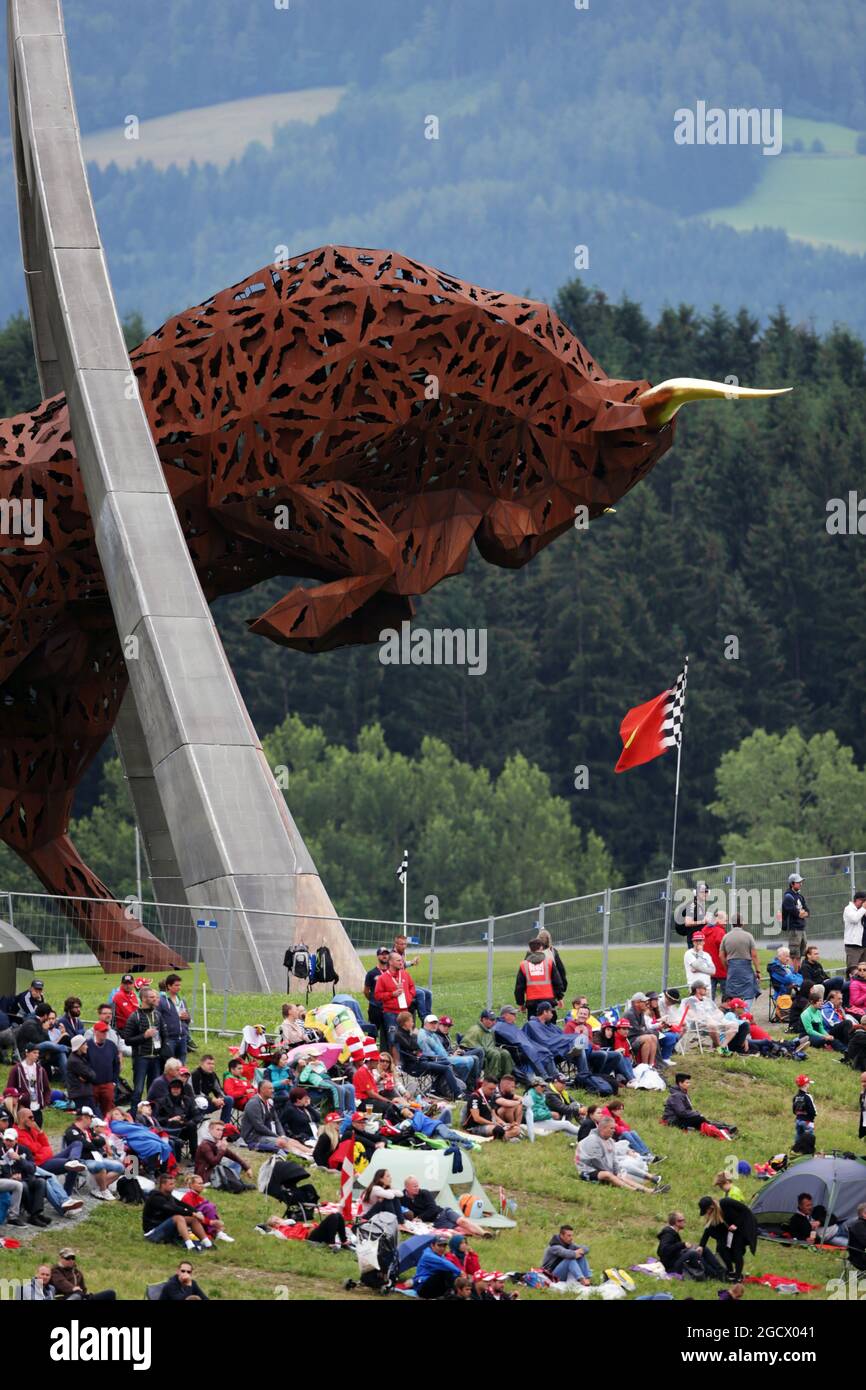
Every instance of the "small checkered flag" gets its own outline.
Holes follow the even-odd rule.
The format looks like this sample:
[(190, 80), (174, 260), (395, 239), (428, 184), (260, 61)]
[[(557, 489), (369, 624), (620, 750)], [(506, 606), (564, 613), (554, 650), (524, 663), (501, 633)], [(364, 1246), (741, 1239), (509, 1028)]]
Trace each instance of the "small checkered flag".
[(405, 883), (408, 869), (408, 852), (404, 850), (401, 862), (396, 872), (396, 877), (401, 884)]
[(622, 772), (649, 762), (672, 748), (681, 747), (688, 666), (687, 658), (683, 668), (677, 677), (674, 685), (644, 704), (630, 710), (621, 723), (620, 731), (623, 747), (614, 771)]

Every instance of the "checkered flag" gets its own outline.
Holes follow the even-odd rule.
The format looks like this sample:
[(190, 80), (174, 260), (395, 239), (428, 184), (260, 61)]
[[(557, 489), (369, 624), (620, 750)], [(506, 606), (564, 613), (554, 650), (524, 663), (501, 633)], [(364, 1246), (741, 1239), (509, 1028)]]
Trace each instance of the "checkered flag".
[(682, 741), (682, 732), (687, 681), (687, 662), (675, 683), (663, 708), (663, 717), (661, 726), (662, 734), (661, 742), (666, 747), (679, 747)]
[(396, 872), (396, 877), (401, 884), (405, 883), (408, 867), (408, 852), (404, 849), (401, 862)]

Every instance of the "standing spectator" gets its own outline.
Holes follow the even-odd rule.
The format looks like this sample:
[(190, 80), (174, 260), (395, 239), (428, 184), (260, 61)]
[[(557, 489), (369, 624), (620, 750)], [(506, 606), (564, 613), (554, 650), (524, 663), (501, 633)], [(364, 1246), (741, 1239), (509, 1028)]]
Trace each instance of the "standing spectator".
[[(131, 1016), (140, 1006), (140, 1001), (133, 976), (125, 973), (122, 977), (119, 988), (112, 993), (110, 1000), (113, 1011), (112, 1025), (121, 1036)], [(142, 985), (147, 985), (150, 981), (144, 981)]]
[[(781, 907), (783, 931), (788, 934), (788, 945), (793, 969), (799, 972), (801, 959), (806, 949), (806, 928), (809, 912), (802, 890), (803, 879), (799, 873), (793, 873), (789, 876), (787, 890), (783, 896)], [(742, 994), (741, 989), (736, 992)]]
[(556, 1000), (560, 1006), (566, 994), (568, 984), (566, 969), (559, 952), (553, 945), (550, 933), (545, 928), (536, 932), (537, 938), (540, 942), (545, 955), (550, 959), (561, 985), (561, 993)]
[[(432, 1012), (432, 995), (431, 991), (415, 983), (415, 1005), (419, 1021)], [(395, 936), (392, 952), (397, 954), (401, 957), (403, 969), (407, 972), (420, 964), (420, 958), (416, 955), (410, 962), (407, 957), (408, 938), (404, 935)]]
[(758, 1234), (757, 1220), (749, 1207), (733, 1199), (724, 1197), (717, 1201), (706, 1195), (699, 1200), (698, 1208), (707, 1225), (700, 1241), (701, 1248), (706, 1249), (711, 1238), (715, 1238), (718, 1255), (726, 1268), (728, 1281), (735, 1282), (741, 1281), (746, 1250), (756, 1253)]
[(142, 989), (140, 1006), (129, 1015), (123, 1030), (124, 1039), (132, 1047), (133, 1065), (133, 1092), (130, 1109), (134, 1119), (141, 1096), (161, 1074), (164, 1060), (171, 1055), (168, 1048), (164, 1016), (157, 1008), (157, 991), (149, 987)]
[(757, 997), (761, 980), (761, 972), (756, 943), (752, 934), (742, 927), (738, 918), (736, 923), (726, 934), (720, 946), (720, 956), (725, 965), (726, 973), (723, 997), (738, 997), (747, 1002)]
[(67, 1077), (67, 1093), (70, 1100), (74, 1102), (77, 1108), (83, 1105), (93, 1106), (95, 1102), (93, 1088), (95, 1074), (88, 1060), (88, 1045), (82, 1032), (72, 1039)]
[(576, 1282), (588, 1287), (591, 1283), (591, 1271), (587, 1258), (589, 1247), (577, 1245), (574, 1240), (574, 1229), (569, 1225), (563, 1225), (550, 1239), (542, 1257), (541, 1267), (548, 1276), (561, 1283)]
[(696, 931), (692, 938), (692, 946), (684, 952), (684, 963), (687, 984), (690, 987), (697, 983), (704, 984), (707, 989), (711, 989), (712, 981), (715, 974), (715, 967), (712, 957), (704, 949), (705, 937), (703, 931)]
[(792, 1109), (795, 1119), (795, 1136), (792, 1149), (799, 1154), (810, 1154), (815, 1152), (815, 1123), (817, 1116), (817, 1107), (807, 1088), (812, 1084), (810, 1078), (804, 1074), (797, 1077), (796, 1082), (798, 1089), (792, 1101)]
[(843, 912), (844, 942), (847, 968), (850, 973), (862, 960), (866, 959), (866, 939), (864, 939), (864, 917), (866, 917), (866, 891), (861, 889), (855, 892), (851, 902), (847, 904)]
[(363, 993), (368, 1002), (368, 1021), (376, 1028), (381, 1047), (387, 1046), (387, 1037), (384, 1031), (383, 1017), (381, 1005), (375, 998), (375, 984), (380, 975), (387, 969), (390, 953), (388, 946), (380, 946), (376, 952), (376, 964), (366, 973), (363, 986)]
[(116, 1084), (119, 1079), (121, 1066), (119, 1050), (115, 1043), (109, 1039), (110, 1028), (107, 1022), (100, 1020), (94, 1024), (91, 1038), (87, 1046), (87, 1060), (93, 1075), (92, 1085), (94, 1102), (102, 1117), (106, 1118), (114, 1108), (116, 1101)]
[(703, 928), (704, 940), (704, 951), (713, 960), (714, 970), (711, 983), (711, 997), (715, 1000), (717, 991), (721, 988), (724, 992), (724, 985), (727, 975), (727, 968), (725, 960), (721, 953), (721, 945), (727, 931), (727, 916), (724, 911), (720, 911), (715, 914), (714, 919)]
[(180, 993), (182, 982), (180, 975), (171, 972), (166, 978), (164, 992), (159, 996), (158, 1009), (165, 1023), (166, 1055), (176, 1058), (185, 1064), (188, 1050), (190, 1016), (185, 1002)]
[(167, 1280), (163, 1286), (159, 1296), (159, 1301), (176, 1301), (197, 1300), (208, 1301), (208, 1297), (193, 1277), (193, 1267), (188, 1261), (182, 1261), (178, 1267), (177, 1272)]
[(390, 1044), (390, 1032), (396, 1027), (398, 1015), (403, 1012), (411, 1012), (416, 992), (414, 981), (404, 965), (404, 957), (399, 953), (393, 950), (389, 957), (388, 966), (375, 981), (374, 998), (381, 1009), (383, 1029)]
[(115, 1290), (107, 1290), (97, 1293), (88, 1292), (84, 1276), (76, 1262), (77, 1252), (69, 1246), (59, 1251), (58, 1263), (51, 1268), (50, 1282), (58, 1297), (67, 1301), (79, 1300), (98, 1301), (116, 1300)]
[(546, 954), (541, 940), (536, 936), (529, 943), (528, 951), (517, 972), (514, 994), (516, 1005), (530, 1017), (534, 1015), (541, 1003), (547, 1003), (555, 1013), (557, 1003), (563, 999), (564, 987), (558, 970), (552, 958)]
[(699, 881), (696, 886), (692, 900), (686, 907), (682, 927), (675, 921), (675, 930), (681, 935), (686, 936), (689, 948), (691, 947), (694, 933), (705, 928), (707, 920), (708, 887), (705, 882)]

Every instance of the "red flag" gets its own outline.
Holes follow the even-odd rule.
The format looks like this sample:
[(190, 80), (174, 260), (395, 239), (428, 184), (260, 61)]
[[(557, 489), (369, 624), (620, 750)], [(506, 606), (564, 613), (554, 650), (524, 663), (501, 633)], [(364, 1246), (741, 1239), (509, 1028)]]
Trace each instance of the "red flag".
[(350, 1158), (345, 1157), (342, 1164), (341, 1189), (341, 1212), (347, 1225), (351, 1225), (352, 1219), (352, 1196), (354, 1177), (354, 1167)]
[(646, 703), (633, 708), (626, 714), (620, 726), (623, 749), (614, 771), (619, 773), (650, 761), (664, 753), (671, 747), (677, 747), (681, 741), (686, 681), (685, 668), (673, 686)]

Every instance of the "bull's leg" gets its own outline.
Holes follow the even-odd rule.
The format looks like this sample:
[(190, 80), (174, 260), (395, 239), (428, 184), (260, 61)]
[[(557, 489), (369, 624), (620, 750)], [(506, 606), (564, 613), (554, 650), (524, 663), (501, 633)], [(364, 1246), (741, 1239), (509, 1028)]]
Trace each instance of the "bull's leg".
[(153, 971), (188, 968), (182, 955), (162, 942), (111, 898), (110, 890), (84, 863), (67, 834), (34, 849), (17, 851), (52, 895), (77, 900), (62, 904), (69, 919), (97, 958), (103, 970), (109, 973)]

